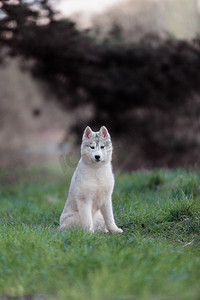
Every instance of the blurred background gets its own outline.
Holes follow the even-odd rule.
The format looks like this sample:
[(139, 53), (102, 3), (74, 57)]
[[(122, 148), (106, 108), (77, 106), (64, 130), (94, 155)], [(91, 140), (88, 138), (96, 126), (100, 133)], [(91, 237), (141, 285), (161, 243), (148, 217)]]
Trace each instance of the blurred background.
[(88, 124), (94, 130), (98, 130), (104, 124), (110, 131), (114, 147), (114, 166), (116, 170), (131, 170), (162, 167), (199, 167), (200, 121), (200, 0), (106, 0), (92, 1), (86, 0), (44, 1), (0, 0), (0, 167), (39, 165), (46, 163), (54, 163), (60, 166), (62, 173), (70, 165), (76, 165), (83, 131)]

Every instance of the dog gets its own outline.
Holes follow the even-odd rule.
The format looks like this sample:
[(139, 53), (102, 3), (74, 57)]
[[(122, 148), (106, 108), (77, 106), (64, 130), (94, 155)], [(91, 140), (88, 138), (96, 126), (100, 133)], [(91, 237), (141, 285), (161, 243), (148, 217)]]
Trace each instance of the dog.
[(88, 125), (83, 133), (81, 149), (81, 157), (72, 178), (66, 202), (62, 213), (60, 217), (60, 230), (69, 229), (73, 227), (81, 226), (83, 230), (90, 232), (99, 231), (115, 233), (123, 233), (122, 229), (118, 228), (114, 220), (112, 204), (112, 195), (114, 184), (114, 177), (111, 164), (113, 147), (110, 136), (106, 127), (102, 126), (98, 132), (93, 132)]

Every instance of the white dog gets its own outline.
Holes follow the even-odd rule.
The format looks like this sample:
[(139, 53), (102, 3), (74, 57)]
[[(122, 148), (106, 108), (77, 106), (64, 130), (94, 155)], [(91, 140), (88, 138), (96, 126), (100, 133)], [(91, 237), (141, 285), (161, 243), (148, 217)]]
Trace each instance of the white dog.
[(89, 232), (93, 232), (96, 230), (107, 232), (108, 231), (113, 233), (117, 232), (120, 233), (124, 231), (116, 226), (114, 219), (112, 205), (112, 195), (114, 184), (114, 178), (111, 165), (112, 153), (112, 145), (110, 137), (106, 127), (102, 126), (99, 132), (93, 132), (89, 126), (85, 129), (82, 140), (81, 153), (81, 158), (72, 178), (66, 203), (60, 218), (60, 229), (68, 229), (80, 225), (85, 230)]

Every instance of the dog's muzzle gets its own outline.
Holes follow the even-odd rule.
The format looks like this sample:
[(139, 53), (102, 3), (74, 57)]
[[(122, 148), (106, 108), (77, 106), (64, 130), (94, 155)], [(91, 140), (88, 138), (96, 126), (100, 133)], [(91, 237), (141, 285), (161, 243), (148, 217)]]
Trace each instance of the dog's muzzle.
[(100, 156), (99, 155), (95, 155), (95, 159), (98, 163), (100, 160)]

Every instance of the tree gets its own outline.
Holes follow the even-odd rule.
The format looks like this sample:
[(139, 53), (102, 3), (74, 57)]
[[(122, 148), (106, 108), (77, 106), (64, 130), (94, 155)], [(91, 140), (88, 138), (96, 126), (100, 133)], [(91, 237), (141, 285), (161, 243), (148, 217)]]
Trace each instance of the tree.
[[(21, 0), (16, 4), (11, 4), (7, 1), (2, 1), (1, 9), (7, 16), (0, 21), (0, 44), (10, 50), (9, 55), (19, 55), (35, 61), (30, 67), (35, 77), (45, 80), (53, 92), (57, 94), (59, 103), (66, 109), (73, 108), (90, 103), (94, 108), (94, 115), (90, 122), (91, 126), (107, 125), (111, 132), (118, 136), (129, 135), (129, 147), (136, 141), (141, 143), (141, 148), (147, 147), (146, 154), (153, 160), (170, 151), (185, 151), (184, 144), (175, 143), (176, 138), (173, 134), (177, 113), (181, 111), (183, 118), (187, 113), (188, 102), (193, 100), (191, 94), (200, 92), (200, 53), (199, 40), (191, 42), (174, 40), (170, 38), (164, 41), (157, 39), (155, 44), (155, 37), (144, 38), (137, 44), (129, 45), (121, 43), (98, 43), (85, 32), (78, 30), (73, 22), (66, 20), (57, 20), (56, 13), (52, 10), (47, 1), (33, 1), (41, 10), (35, 10)], [(73, 128), (74, 132), (80, 132), (86, 124), (77, 123)], [(46, 24), (42, 24), (45, 17)]]

